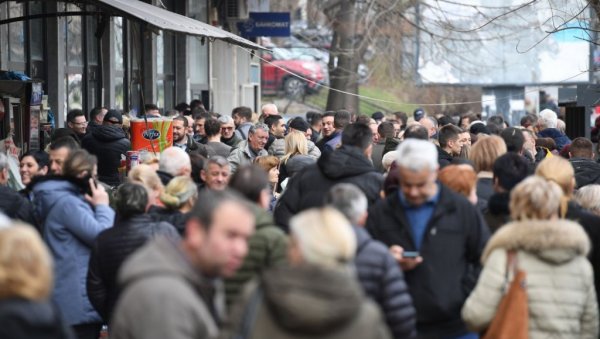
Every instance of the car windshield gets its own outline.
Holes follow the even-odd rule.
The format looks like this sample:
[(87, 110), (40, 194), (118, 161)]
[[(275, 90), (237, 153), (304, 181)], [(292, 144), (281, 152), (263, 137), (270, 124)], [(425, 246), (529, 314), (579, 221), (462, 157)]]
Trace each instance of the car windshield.
[(294, 55), (289, 50), (281, 48), (273, 48), (273, 55), (274, 59), (279, 60), (290, 60), (294, 59)]

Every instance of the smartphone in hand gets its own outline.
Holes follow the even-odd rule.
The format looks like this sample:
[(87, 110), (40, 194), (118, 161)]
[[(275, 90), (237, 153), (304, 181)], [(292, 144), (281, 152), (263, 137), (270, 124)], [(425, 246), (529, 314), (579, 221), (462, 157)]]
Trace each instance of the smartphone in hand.
[(405, 251), (402, 253), (402, 257), (404, 258), (411, 259), (416, 258), (420, 255), (419, 252), (415, 251)]

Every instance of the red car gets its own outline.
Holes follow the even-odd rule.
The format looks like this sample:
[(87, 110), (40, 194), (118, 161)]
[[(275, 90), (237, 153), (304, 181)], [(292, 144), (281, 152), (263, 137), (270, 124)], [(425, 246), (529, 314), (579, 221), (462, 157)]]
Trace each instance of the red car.
[[(326, 84), (327, 80), (327, 71), (323, 69), (322, 64), (314, 60), (309, 60), (301, 59), (286, 49), (278, 48), (273, 48), (271, 52), (264, 52), (262, 56), (264, 60), (261, 64), (261, 85), (263, 94), (276, 94), (283, 91), (286, 95), (295, 95), (307, 93), (316, 93), (322, 85)], [(294, 76), (293, 74), (299, 75), (300, 77)]]

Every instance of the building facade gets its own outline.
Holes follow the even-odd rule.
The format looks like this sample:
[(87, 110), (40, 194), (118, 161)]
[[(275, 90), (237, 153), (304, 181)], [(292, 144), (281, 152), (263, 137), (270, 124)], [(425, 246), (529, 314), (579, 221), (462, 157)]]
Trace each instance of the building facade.
[[(110, 7), (125, 0), (95, 1), (76, 1), (0, 1), (0, 46), (8, 46), (0, 49), (0, 70), (21, 72), (32, 78), (41, 80), (51, 111), (55, 114), (58, 126), (63, 126), (66, 114), (70, 109), (79, 108), (86, 112), (97, 106), (120, 109), (126, 112), (141, 112), (144, 104), (153, 103), (166, 111), (174, 108), (178, 103), (200, 98), (209, 110), (228, 115), (233, 107), (245, 105), (257, 110), (260, 104), (260, 66), (250, 47), (209, 37), (195, 36), (158, 29), (144, 19)], [(144, 0), (144, 2), (174, 13), (222, 28), (234, 27), (233, 21), (248, 15), (247, 0), (216, 2), (209, 0)], [(126, 5), (139, 1), (131, 0)]]

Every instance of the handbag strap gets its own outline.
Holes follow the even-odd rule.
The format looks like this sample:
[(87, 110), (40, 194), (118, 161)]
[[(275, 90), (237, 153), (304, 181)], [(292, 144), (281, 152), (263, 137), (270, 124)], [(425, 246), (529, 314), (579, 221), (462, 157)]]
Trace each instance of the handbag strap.
[(257, 316), (258, 311), (262, 298), (263, 293), (262, 286), (259, 284), (252, 294), (248, 303), (245, 308), (241, 324), (240, 330), (235, 337), (235, 339), (246, 339), (250, 338), (251, 332), (255, 321)]
[(513, 278), (517, 276), (516, 275), (518, 267), (518, 263), (517, 254), (516, 250), (508, 250), (507, 253), (507, 259), (505, 273), (505, 279), (503, 289), (503, 293), (506, 293), (510, 284), (510, 272), (513, 272)]

